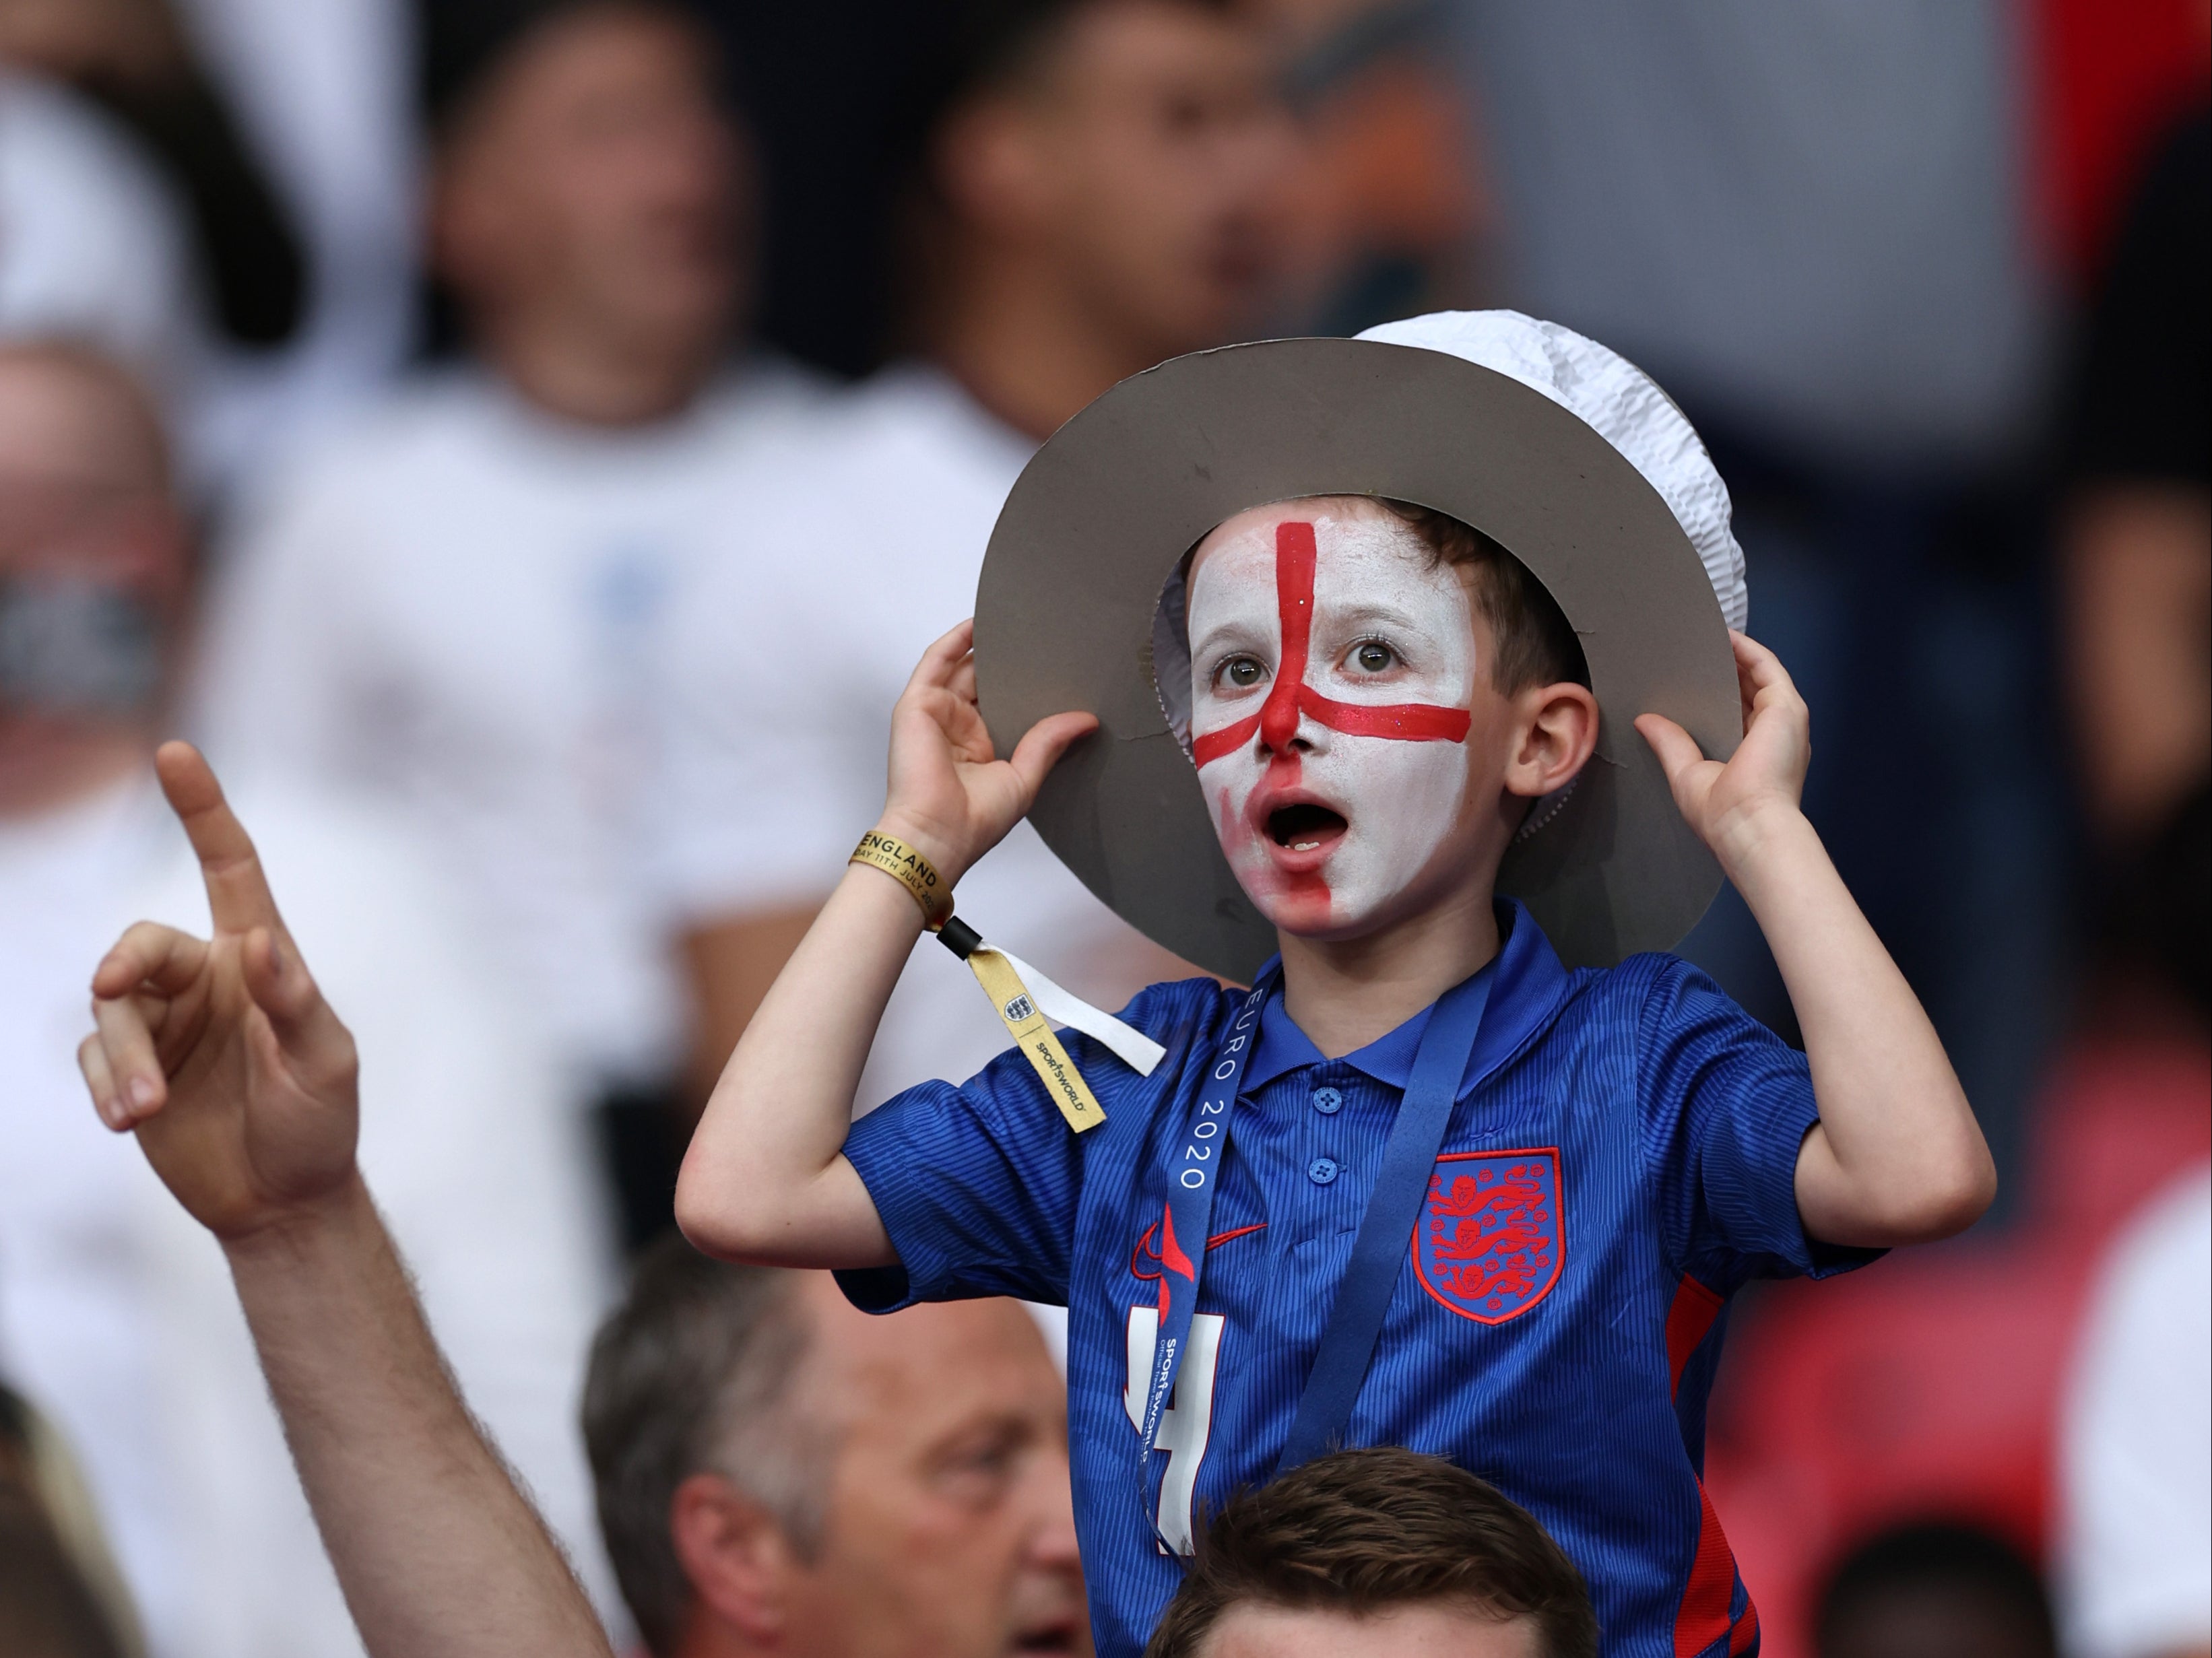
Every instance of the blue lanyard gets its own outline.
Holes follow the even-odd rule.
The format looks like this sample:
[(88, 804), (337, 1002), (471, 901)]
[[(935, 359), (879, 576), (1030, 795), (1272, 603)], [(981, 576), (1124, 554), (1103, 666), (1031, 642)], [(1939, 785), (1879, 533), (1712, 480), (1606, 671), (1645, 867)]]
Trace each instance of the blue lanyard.
[[(1277, 1471), (1285, 1472), (1330, 1448), (1344, 1431), (1369, 1364), (1483, 1019), (1495, 975), (1487, 968), (1439, 998), (1422, 1033), (1405, 1093), (1384, 1147), (1381, 1167)], [(1163, 1467), (1154, 1467), (1153, 1444), (1180, 1366), (1194, 1315), (1213, 1197), (1228, 1143), (1231, 1109), (1265, 1004), (1279, 984), (1279, 963), (1271, 963), (1248, 995), (1206, 1077), (1170, 1176), (1162, 1236), (1158, 1338), (1140, 1438), (1146, 1511), (1157, 1530)]]
[(1231, 1114), (1243, 1072), (1255, 1044), (1261, 1011), (1280, 981), (1279, 960), (1270, 961), (1247, 996), (1207, 1072), (1177, 1155), (1170, 1164), (1161, 1236), (1158, 1339), (1140, 1435), (1139, 1470), (1146, 1514), (1158, 1532), (1159, 1489), (1165, 1470), (1155, 1468), (1154, 1443), (1175, 1384), (1194, 1315), (1213, 1199), (1228, 1144)]

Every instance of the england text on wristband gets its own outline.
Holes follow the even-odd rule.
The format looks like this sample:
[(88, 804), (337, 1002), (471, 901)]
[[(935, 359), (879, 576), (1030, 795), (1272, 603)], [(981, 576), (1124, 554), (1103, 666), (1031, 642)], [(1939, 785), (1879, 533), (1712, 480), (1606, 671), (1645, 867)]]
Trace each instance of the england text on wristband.
[(927, 926), (933, 931), (940, 928), (954, 912), (951, 890), (931, 863), (910, 845), (872, 829), (863, 835), (849, 862), (868, 865), (894, 878), (909, 891), (921, 908)]

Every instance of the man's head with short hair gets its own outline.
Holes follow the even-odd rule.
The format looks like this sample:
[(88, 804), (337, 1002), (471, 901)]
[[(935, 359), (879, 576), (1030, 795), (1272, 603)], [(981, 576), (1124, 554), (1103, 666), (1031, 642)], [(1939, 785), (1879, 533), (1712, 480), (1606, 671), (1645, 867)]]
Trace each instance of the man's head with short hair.
[(1031, 1321), (1012, 1302), (917, 1307), (880, 1320), (852, 1309), (827, 1273), (721, 1265), (671, 1236), (642, 1258), (628, 1296), (594, 1342), (583, 1411), (605, 1544), (629, 1604), (655, 1658), (727, 1658), (754, 1652), (817, 1653), (849, 1658), (925, 1650), (950, 1658), (1090, 1649), (1068, 1485), (1063, 1387)]
[(1874, 1534), (1850, 1550), (1836, 1565), (1817, 1605), (1814, 1646), (1819, 1658), (2054, 1658), (2057, 1644), (2048, 1594), (2035, 1566), (2012, 1545), (1979, 1527), (1952, 1521), (1914, 1521)]
[(801, 1558), (819, 1546), (823, 1448), (803, 1424), (793, 1386), (810, 1337), (795, 1274), (774, 1269), (720, 1266), (673, 1237), (659, 1242), (641, 1261), (625, 1303), (602, 1327), (593, 1345), (583, 1416), (605, 1540), (623, 1593), (648, 1646), (657, 1654), (672, 1654), (696, 1598), (668, 1530), (672, 1504), (684, 1480), (703, 1471), (724, 1474), (775, 1520)]
[(1393, 1448), (1334, 1452), (1233, 1500), (1203, 1530), (1188, 1574), (1146, 1648), (1146, 1658), (1293, 1658), (1446, 1650), (1468, 1658), (1596, 1658), (1599, 1630), (1582, 1575), (1532, 1516), (1479, 1478), (1443, 1460)]
[(434, 172), (430, 261), (459, 303), (471, 341), (533, 399), (569, 417), (623, 423), (668, 415), (714, 371), (735, 323), (751, 214), (744, 150), (720, 98), (713, 45), (698, 23), (669, 0), (472, 0), (433, 33), (431, 64), (443, 53), (459, 63), (433, 80)]

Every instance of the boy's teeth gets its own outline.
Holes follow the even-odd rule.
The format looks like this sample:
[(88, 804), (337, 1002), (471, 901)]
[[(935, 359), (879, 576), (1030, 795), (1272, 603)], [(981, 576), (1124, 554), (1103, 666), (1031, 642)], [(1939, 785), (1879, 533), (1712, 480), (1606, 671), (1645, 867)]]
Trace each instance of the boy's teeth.
[(1309, 850), (1317, 848), (1320, 843), (1316, 841), (1293, 842), (1291, 849), (1296, 850)]

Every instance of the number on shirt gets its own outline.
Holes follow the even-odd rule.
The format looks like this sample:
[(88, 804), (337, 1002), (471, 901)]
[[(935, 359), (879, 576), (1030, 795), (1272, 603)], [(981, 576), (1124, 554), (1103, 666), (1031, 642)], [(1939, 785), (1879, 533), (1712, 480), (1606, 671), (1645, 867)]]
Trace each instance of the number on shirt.
[[(1158, 1532), (1178, 1555), (1193, 1552), (1193, 1506), (1198, 1471), (1207, 1448), (1224, 1315), (1194, 1314), (1169, 1406), (1163, 1413), (1153, 1450), (1170, 1458), (1162, 1484), (1158, 1517)], [(1124, 1394), (1125, 1410), (1133, 1426), (1140, 1433), (1158, 1343), (1158, 1309), (1137, 1305), (1130, 1309), (1127, 1332), (1127, 1370)]]

